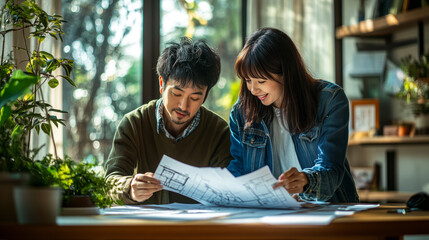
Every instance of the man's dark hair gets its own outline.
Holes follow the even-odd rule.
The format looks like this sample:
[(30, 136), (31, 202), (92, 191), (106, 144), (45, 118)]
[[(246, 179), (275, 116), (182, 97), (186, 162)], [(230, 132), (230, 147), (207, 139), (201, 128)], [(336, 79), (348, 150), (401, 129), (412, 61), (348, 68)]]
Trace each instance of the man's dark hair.
[(166, 48), (158, 59), (157, 66), (157, 74), (163, 78), (164, 87), (171, 78), (179, 82), (181, 87), (191, 84), (193, 86), (202, 87), (207, 86), (206, 98), (211, 88), (218, 82), (221, 69), (220, 58), (216, 52), (206, 44), (206, 42), (202, 40), (193, 41), (192, 39), (186, 37), (182, 37), (179, 43), (168, 43), (170, 46)]

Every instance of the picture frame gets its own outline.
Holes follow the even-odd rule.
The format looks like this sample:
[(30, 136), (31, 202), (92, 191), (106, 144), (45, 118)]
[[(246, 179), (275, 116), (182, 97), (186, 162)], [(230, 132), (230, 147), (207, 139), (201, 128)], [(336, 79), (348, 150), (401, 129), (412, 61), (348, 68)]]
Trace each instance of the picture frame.
[(369, 190), (377, 187), (376, 185), (375, 187), (376, 175), (376, 170), (372, 167), (351, 167), (351, 170), (352, 176), (355, 182), (356, 188), (356, 189), (361, 190)]
[(380, 126), (379, 119), (379, 99), (358, 99), (356, 100), (351, 100), (351, 123), (353, 131), (358, 132), (369, 132), (373, 130), (379, 130)]

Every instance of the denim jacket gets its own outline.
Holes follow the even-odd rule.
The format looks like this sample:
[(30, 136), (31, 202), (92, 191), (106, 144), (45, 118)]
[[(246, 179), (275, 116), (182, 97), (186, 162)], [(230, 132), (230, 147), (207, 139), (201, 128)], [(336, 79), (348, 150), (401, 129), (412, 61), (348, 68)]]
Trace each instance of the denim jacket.
[[(349, 111), (349, 103), (344, 91), (338, 85), (325, 81), (319, 81), (319, 97), (317, 119), (315, 126), (308, 131), (292, 135), (297, 156), (303, 172), (307, 175), (309, 183), (300, 195), (301, 199), (334, 202), (355, 202), (359, 201), (354, 181), (351, 174), (349, 164), (346, 158), (346, 153), (348, 141)], [(272, 146), (268, 124), (264, 120), (244, 129), (245, 122), (242, 111), (237, 101), (230, 114), (231, 150), (234, 160), (230, 162), (228, 169), (234, 176), (240, 176), (254, 171), (266, 165), (272, 170), (273, 162)]]

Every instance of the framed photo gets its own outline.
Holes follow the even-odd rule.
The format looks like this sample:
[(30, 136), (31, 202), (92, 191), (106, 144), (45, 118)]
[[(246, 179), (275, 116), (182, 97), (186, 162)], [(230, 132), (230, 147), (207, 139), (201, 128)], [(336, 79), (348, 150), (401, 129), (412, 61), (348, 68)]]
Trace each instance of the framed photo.
[(351, 118), (352, 130), (360, 132), (368, 132), (374, 129), (379, 129), (379, 99), (360, 99), (358, 100), (351, 100)]
[(373, 186), (375, 178), (375, 172), (373, 167), (351, 167), (351, 172), (357, 189), (361, 190), (366, 189), (371, 189)]

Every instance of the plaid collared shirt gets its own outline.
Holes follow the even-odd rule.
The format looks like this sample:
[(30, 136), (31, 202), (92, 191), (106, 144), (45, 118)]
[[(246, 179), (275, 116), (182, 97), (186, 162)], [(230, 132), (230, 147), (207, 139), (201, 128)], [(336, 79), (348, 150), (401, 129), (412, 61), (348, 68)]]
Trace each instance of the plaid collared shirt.
[(192, 121), (180, 135), (176, 138), (169, 133), (165, 127), (163, 116), (163, 112), (164, 108), (162, 97), (156, 103), (156, 110), (157, 130), (158, 135), (160, 132), (166, 135), (166, 137), (170, 139), (175, 140), (175, 142), (178, 142), (186, 137), (195, 130), (198, 125), (200, 121), (200, 111), (199, 109), (197, 113)]

